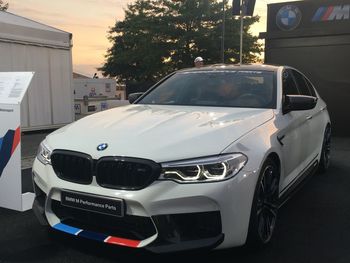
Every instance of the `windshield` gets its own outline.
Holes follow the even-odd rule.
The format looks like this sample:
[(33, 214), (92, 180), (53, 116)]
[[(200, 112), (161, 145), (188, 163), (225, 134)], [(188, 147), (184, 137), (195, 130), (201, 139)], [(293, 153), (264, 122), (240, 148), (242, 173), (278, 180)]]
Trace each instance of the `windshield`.
[(141, 99), (138, 104), (178, 105), (203, 106), (234, 107), (267, 108), (276, 108), (276, 91), (274, 77), (275, 73), (271, 71), (224, 70), (221, 71), (217, 70), (215, 71), (202, 71), (178, 72), (163, 82), (152, 90)]

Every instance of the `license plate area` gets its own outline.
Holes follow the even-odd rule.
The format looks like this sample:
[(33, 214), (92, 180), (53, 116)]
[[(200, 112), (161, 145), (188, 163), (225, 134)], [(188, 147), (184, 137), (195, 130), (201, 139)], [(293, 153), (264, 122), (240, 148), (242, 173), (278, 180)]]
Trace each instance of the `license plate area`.
[(119, 217), (124, 217), (124, 201), (121, 199), (117, 199), (111, 198), (79, 193), (75, 192), (65, 191), (61, 191), (61, 204), (64, 206), (70, 207), (83, 210), (94, 212), (107, 215)]

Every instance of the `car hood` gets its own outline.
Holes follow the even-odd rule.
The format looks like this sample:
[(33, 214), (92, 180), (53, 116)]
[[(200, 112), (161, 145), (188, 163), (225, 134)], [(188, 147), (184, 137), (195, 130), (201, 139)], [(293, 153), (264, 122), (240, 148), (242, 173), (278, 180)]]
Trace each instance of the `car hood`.
[[(91, 115), (55, 131), (46, 138), (46, 142), (51, 149), (63, 149), (82, 152), (90, 154), (93, 158), (97, 159), (103, 156), (125, 156), (149, 159), (159, 162), (199, 157), (219, 154), (230, 144), (252, 130), (273, 117), (273, 111), (269, 109), (205, 107), (147, 105), (127, 105)], [(107, 142), (108, 146), (104, 151), (97, 151), (97, 145)]]

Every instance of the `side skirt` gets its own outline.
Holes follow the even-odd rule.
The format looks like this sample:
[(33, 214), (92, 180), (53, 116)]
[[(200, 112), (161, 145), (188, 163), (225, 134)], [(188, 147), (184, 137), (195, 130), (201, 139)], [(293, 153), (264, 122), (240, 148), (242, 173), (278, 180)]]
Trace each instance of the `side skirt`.
[(318, 157), (316, 156), (314, 159), (305, 170), (300, 173), (298, 177), (293, 181), (291, 182), (291, 186), (282, 190), (282, 194), (279, 199), (278, 206), (279, 207), (283, 206), (301, 187), (306, 181), (306, 179), (311, 178), (312, 175), (317, 171), (318, 165), (318, 160), (314, 160)]

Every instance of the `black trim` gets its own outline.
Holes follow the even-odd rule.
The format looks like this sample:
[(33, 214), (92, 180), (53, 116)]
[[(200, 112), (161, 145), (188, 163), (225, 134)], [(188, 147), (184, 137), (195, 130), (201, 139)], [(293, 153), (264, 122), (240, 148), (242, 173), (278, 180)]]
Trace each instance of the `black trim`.
[(186, 213), (178, 214), (173, 214), (159, 215), (151, 216), (158, 231), (158, 236), (156, 240), (145, 248), (158, 253), (181, 251), (203, 248), (213, 248), (221, 243), (223, 240), (221, 217), (220, 211), (211, 211), (207, 212)]
[(285, 137), (285, 135), (280, 135), (282, 136), (277, 136), (277, 139), (281, 146), (284, 146), (284, 143), (282, 142)]
[(41, 190), (35, 182), (34, 179), (34, 173), (33, 175), (33, 186), (36, 198), (35, 196), (35, 198), (32, 207), (32, 209), (34, 213), (41, 225), (48, 225), (48, 223), (47, 219), (45, 215), (45, 204), (47, 197), (45, 193)]
[(305, 179), (312, 175), (317, 171), (318, 165), (318, 160), (314, 160), (316, 159), (318, 155), (317, 155), (304, 170), (281, 191), (281, 195), (279, 198), (279, 207), (280, 207), (299, 189), (298, 186), (305, 181)]
[(203, 239), (187, 241), (182, 241), (181, 243), (175, 244), (164, 245), (156, 246), (147, 246), (144, 248), (154, 253), (162, 253), (177, 252), (182, 251), (180, 252), (191, 250), (200, 249), (204, 249), (209, 250), (213, 249), (222, 243), (225, 237), (223, 233), (222, 233), (217, 236), (212, 238)]
[(299, 177), (302, 177), (305, 171), (308, 170), (308, 169), (311, 165), (316, 159), (318, 157), (318, 153), (309, 163), (299, 174), (299, 175), (295, 177), (292, 181), (288, 183), (288, 185), (283, 188), (280, 193), (280, 194), (284, 194), (282, 193), (287, 190), (289, 186), (293, 184), (293, 183), (299, 179)]

